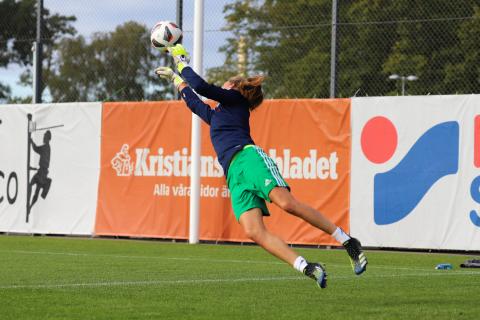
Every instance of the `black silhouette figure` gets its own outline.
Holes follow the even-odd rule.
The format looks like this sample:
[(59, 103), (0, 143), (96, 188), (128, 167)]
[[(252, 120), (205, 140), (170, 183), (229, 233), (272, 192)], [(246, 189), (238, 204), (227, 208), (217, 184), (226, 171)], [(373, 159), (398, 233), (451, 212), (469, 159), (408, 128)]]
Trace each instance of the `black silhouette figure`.
[(36, 186), (35, 192), (28, 207), (32, 208), (37, 201), (40, 194), (43, 199), (45, 199), (49, 191), (51, 185), (52, 179), (48, 177), (50, 161), (50, 157), (51, 151), (50, 146), (51, 134), (50, 130), (47, 130), (44, 135), (43, 140), (44, 145), (38, 146), (34, 143), (33, 139), (30, 139), (31, 146), (35, 152), (39, 154), (40, 157), (39, 162), (39, 167), (36, 172), (29, 184), (30, 190), (33, 190), (33, 187)]

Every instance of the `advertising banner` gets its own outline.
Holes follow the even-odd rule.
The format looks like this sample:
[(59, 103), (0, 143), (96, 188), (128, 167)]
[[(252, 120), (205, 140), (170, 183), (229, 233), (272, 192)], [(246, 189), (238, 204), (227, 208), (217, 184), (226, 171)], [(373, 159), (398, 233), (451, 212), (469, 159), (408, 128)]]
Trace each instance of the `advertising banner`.
[(70, 103), (66, 104), (8, 105), (0, 107), (0, 231), (26, 233), (91, 235), (93, 231), (96, 207), (99, 171), (101, 103)]
[(351, 231), (366, 246), (384, 247), (480, 250), (480, 139), (480, 95), (457, 95), (453, 96), (433, 96), (352, 98), (352, 158), (351, 181)]
[[(99, 235), (115, 235), (187, 239), (188, 235), (191, 111), (180, 101), (162, 102), (118, 103), (105, 103), (103, 111), (101, 165), (98, 205), (95, 233)], [(277, 163), (282, 174), (291, 187), (296, 197), (324, 213), (336, 223), (348, 230), (350, 170), (350, 100), (268, 100), (251, 115), (252, 136), (256, 144), (263, 148)], [(201, 190), (200, 240), (248, 241), (232, 212), (229, 193), (223, 172), (210, 142), (209, 127), (202, 123)], [(271, 217), (265, 219), (268, 228), (290, 243), (321, 244), (335, 244), (334, 239), (270, 204)]]

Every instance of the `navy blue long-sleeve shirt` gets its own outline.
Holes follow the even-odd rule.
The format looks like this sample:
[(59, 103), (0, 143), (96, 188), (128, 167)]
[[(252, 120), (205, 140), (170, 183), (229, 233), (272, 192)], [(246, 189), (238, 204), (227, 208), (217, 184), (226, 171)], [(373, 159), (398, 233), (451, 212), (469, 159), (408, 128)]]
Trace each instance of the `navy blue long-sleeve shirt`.
[[(253, 140), (250, 135), (250, 127), (249, 120), (250, 114), (248, 101), (239, 91), (232, 89), (229, 90), (207, 83), (189, 67), (185, 67), (182, 71), (181, 76), (190, 86), (182, 89), (181, 94), (188, 107), (204, 121), (210, 125), (210, 135), (212, 143), (225, 174), (227, 176), (229, 164), (235, 153), (241, 150), (245, 145), (254, 144)], [(190, 89), (192, 88), (199, 94), (209, 99), (219, 102), (216, 108), (212, 109), (209, 105), (205, 103)]]

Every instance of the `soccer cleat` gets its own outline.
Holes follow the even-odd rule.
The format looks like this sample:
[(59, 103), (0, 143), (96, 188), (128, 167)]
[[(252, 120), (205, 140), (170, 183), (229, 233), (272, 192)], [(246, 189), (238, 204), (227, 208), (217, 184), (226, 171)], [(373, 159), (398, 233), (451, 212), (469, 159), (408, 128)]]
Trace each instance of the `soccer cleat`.
[(303, 272), (305, 275), (315, 280), (317, 284), (320, 288), (326, 288), (327, 284), (327, 274), (325, 268), (321, 264), (317, 263), (308, 263)]
[(365, 255), (362, 250), (360, 241), (355, 238), (351, 238), (342, 244), (347, 251), (351, 261), (352, 267), (356, 275), (359, 275), (366, 271), (366, 267), (368, 263), (367, 259)]

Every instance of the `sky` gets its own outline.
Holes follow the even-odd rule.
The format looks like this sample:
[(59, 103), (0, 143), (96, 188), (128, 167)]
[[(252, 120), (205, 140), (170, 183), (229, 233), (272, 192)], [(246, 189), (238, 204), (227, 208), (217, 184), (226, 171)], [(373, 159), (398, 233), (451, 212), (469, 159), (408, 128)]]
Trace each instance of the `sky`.
[[(176, 21), (176, 0), (44, 0), (44, 7), (52, 13), (58, 13), (64, 15), (73, 15), (77, 17), (77, 21), (73, 24), (77, 31), (88, 39), (94, 32), (103, 31), (113, 31), (115, 27), (128, 21), (135, 21), (141, 23), (150, 28), (158, 21), (165, 20)], [(204, 0), (204, 29), (203, 64), (204, 70), (211, 67), (222, 65), (224, 61), (223, 55), (218, 52), (218, 48), (223, 45), (229, 33), (219, 31), (225, 24), (223, 10), (225, 5), (233, 0)], [(24, 69), (10, 63), (7, 69), (0, 69), (2, 82), (10, 85), (14, 96), (22, 96), (31, 95), (31, 88), (20, 87), (16, 84), (20, 75)], [(183, 0), (183, 18), (184, 44), (192, 54), (193, 51), (194, 0)]]

